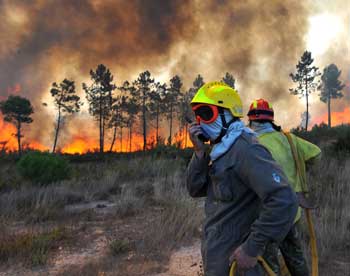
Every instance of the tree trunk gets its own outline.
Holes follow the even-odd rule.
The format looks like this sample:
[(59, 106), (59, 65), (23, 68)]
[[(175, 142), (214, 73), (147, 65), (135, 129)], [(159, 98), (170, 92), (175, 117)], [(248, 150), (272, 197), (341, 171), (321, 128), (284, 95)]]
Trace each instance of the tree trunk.
[(159, 144), (159, 103), (157, 104), (156, 119), (156, 143), (158, 147)]
[[(305, 88), (306, 94), (306, 121), (305, 128), (306, 132), (308, 128), (309, 114), (309, 110), (308, 95), (309, 97), (308, 92), (308, 86), (307, 79), (306, 80), (306, 84)], [(307, 76), (305, 77), (307, 78)]]
[(103, 122), (102, 105), (102, 96), (100, 93), (100, 102), (99, 119), (99, 129), (100, 135), (99, 139), (100, 145), (100, 153), (103, 153), (103, 143), (102, 139), (103, 131)]
[(146, 149), (147, 142), (146, 131), (146, 102), (145, 95), (143, 95), (143, 112), (142, 110), (143, 116), (143, 151), (147, 150)]
[(187, 143), (188, 129), (188, 124), (186, 124), (185, 127), (185, 148), (187, 148)]
[(121, 125), (121, 134), (120, 138), (121, 148), (121, 152), (123, 152), (123, 128)]
[(329, 90), (328, 101), (328, 127), (331, 128), (331, 99), (330, 92)]
[(18, 148), (18, 152), (20, 156), (22, 154), (21, 141), (21, 123), (20, 119), (18, 119), (17, 130), (17, 136)]
[(115, 127), (114, 125), (114, 129), (112, 142), (110, 147), (109, 152), (112, 152), (114, 145), (116, 137), (117, 129), (116, 125)]
[(61, 108), (59, 106), (58, 112), (58, 116), (56, 129), (54, 143), (52, 153), (55, 153), (57, 143), (58, 135), (60, 127), (61, 112)]
[(130, 122), (129, 133), (129, 152), (131, 152), (132, 140), (132, 125)]
[(173, 108), (173, 104), (171, 101), (170, 108), (170, 129), (169, 138), (169, 142), (168, 142), (170, 146), (172, 143), (172, 128), (173, 114), (172, 115), (173, 111), (172, 113)]
[(102, 124), (102, 154), (104, 151), (104, 141), (105, 127), (105, 118), (103, 115)]

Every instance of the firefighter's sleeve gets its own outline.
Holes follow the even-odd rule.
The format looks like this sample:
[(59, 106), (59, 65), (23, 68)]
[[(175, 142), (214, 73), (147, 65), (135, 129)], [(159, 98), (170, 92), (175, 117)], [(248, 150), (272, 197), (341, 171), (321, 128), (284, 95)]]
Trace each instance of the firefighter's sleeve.
[(251, 226), (251, 231), (247, 239), (242, 245), (243, 249), (248, 255), (253, 256), (261, 255), (264, 251), (266, 244), (271, 241), (279, 242), (283, 240), (293, 224), (297, 211), (297, 201), (296, 196), (288, 182), (287, 178), (284, 174), (282, 170), (273, 159), (269, 151), (263, 146), (259, 144), (249, 145), (247, 152), (242, 157), (239, 167), (239, 173), (242, 177), (242, 181), (252, 190), (254, 191), (261, 200), (262, 204), (259, 216)]
[(300, 152), (301, 152), (303, 159), (306, 162), (310, 164), (317, 162), (321, 157), (321, 150), (318, 146), (303, 139), (299, 137), (295, 136), (296, 140), (296, 145), (299, 153)]
[(187, 168), (186, 183), (189, 194), (193, 197), (205, 197), (207, 194), (207, 189), (209, 180), (208, 171), (209, 157), (206, 153), (202, 158), (197, 157), (196, 154), (193, 154), (192, 158)]

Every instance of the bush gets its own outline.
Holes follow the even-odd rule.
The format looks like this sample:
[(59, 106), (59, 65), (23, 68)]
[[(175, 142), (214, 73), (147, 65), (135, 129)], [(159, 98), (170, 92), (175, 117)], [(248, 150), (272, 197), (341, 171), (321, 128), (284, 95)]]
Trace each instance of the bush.
[(68, 179), (70, 175), (70, 167), (68, 162), (63, 158), (59, 156), (47, 153), (35, 152), (30, 152), (25, 155), (21, 158), (17, 164), (17, 168), (20, 174), (25, 178), (30, 180), (34, 183), (44, 185), (61, 180)]
[(346, 138), (350, 130), (350, 124), (346, 124), (335, 126), (330, 128), (325, 124), (323, 123), (319, 125), (314, 125), (313, 127), (310, 131), (306, 131), (302, 129), (298, 128), (290, 130), (294, 133), (294, 134), (309, 141), (318, 145), (320, 145), (322, 141), (323, 142), (331, 141), (335, 140), (339, 138)]
[(130, 247), (129, 241), (125, 239), (122, 240), (116, 239), (112, 240), (111, 239), (109, 246), (111, 253), (113, 256), (117, 256), (118, 255), (126, 252), (129, 251)]
[(333, 150), (336, 152), (344, 154), (345, 153), (350, 153), (350, 128), (346, 128), (348, 129), (345, 129), (340, 133), (339, 134), (336, 141), (333, 144)]

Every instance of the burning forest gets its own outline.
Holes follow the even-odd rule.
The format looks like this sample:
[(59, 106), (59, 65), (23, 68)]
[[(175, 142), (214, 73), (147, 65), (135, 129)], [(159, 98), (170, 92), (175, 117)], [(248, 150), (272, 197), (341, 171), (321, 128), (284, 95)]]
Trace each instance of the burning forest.
[(168, 276), (221, 275), (235, 275), (234, 269), (248, 271), (239, 274), (259, 275), (262, 268), (270, 275), (350, 275), (350, 93), (350, 0), (280, 0), (268, 1), (246, 0), (35, 0), (0, 0), (0, 275)]
[[(263, 97), (272, 101), (276, 111), (277, 122), (287, 129), (295, 128), (303, 124), (303, 115), (307, 109), (304, 103), (305, 95), (299, 94), (302, 98), (294, 97), (288, 90), (296, 86), (289, 76), (305, 50), (310, 51), (315, 64), (321, 74), (326, 66), (334, 63), (342, 73), (338, 77), (345, 86), (341, 90), (344, 97), (331, 101), (332, 125), (349, 123), (348, 109), (350, 99), (349, 18), (343, 1), (335, 1), (330, 7), (321, 1), (317, 4), (297, 1), (275, 1), (261, 6), (254, 1), (128, 1), (49, 1), (36, 1), (30, 2), (4, 0), (0, 4), (0, 18), (3, 23), (0, 28), (0, 101), (5, 101), (11, 95), (17, 95), (28, 99), (33, 106), (32, 123), (23, 126), (23, 147), (70, 153), (83, 153), (89, 151), (134, 151), (150, 148), (157, 144), (176, 144), (182, 147), (189, 146), (186, 136), (187, 127), (183, 117), (188, 112), (190, 97), (199, 86), (200, 81), (222, 80), (226, 72), (236, 81), (235, 85), (241, 95), (246, 109), (252, 100)], [(327, 106), (319, 100), (320, 90), (316, 88), (310, 91), (308, 115), (309, 126), (328, 121)], [(12, 150), (18, 148), (16, 127), (3, 120), (3, 114), (0, 119), (0, 141), (3, 149)], [(109, 86), (102, 89), (91, 73), (97, 74), (101, 64), (110, 75)], [(103, 101), (102, 116), (98, 117), (93, 94), (99, 89)], [(60, 89), (67, 92), (66, 102), (57, 103)], [(73, 94), (76, 101), (67, 101)], [(51, 94), (56, 87), (57, 94)], [(317, 79), (320, 85), (321, 75)], [(64, 107), (69, 102), (73, 105)]]

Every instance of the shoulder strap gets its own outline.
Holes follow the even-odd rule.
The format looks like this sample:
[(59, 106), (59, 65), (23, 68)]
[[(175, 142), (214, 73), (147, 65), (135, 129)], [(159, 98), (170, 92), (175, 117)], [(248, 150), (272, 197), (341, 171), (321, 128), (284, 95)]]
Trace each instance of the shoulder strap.
[(289, 143), (292, 153), (296, 168), (297, 172), (297, 173), (300, 177), (301, 169), (299, 165), (298, 159), (297, 150), (294, 144), (290, 133), (288, 132), (283, 132), (287, 139)]
[(306, 180), (305, 170), (300, 163), (302, 161), (299, 156), (298, 154), (298, 150), (295, 145), (292, 138), (291, 134), (288, 132), (283, 132), (287, 139), (289, 143), (292, 153), (295, 164), (296, 171), (301, 185), (302, 190), (307, 191)]

